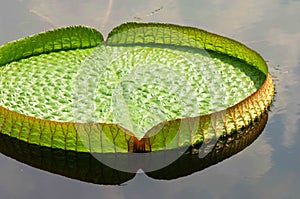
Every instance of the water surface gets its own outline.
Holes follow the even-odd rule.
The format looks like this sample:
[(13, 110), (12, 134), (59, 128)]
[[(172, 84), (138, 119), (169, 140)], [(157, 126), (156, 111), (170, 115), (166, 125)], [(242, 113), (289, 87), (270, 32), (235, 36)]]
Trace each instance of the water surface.
[(300, 139), (299, 129), (300, 125), (300, 89), (300, 0), (252, 0), (244, 1), (232, 0), (224, 1), (192, 0), (188, 1), (172, 0), (161, 1), (131, 0), (124, 1), (120, 0), (103, 1), (99, 0), (78, 1), (40, 0), (11, 0), (1, 4), (0, 9), (0, 44), (42, 31), (61, 26), (82, 24), (94, 27), (106, 34), (114, 27), (126, 21), (153, 21), (173, 23), (198, 27), (230, 37), (244, 43), (260, 53), (268, 62), (271, 73), (275, 79), (277, 94), (269, 115), (269, 121), (263, 133), (254, 143), (238, 154), (216, 165), (204, 170), (185, 177), (174, 180), (154, 180), (141, 173), (137, 174), (133, 179), (120, 186), (112, 186), (96, 185), (75, 180), (43, 171), (18, 162), (4, 155), (0, 155), (0, 188), (1, 198), (11, 199), (37, 198), (70, 198), (74, 199), (85, 198), (211, 198), (219, 199), (228, 198), (299, 198), (300, 174), (299, 170), (300, 158), (299, 153), (300, 147), (297, 143)]

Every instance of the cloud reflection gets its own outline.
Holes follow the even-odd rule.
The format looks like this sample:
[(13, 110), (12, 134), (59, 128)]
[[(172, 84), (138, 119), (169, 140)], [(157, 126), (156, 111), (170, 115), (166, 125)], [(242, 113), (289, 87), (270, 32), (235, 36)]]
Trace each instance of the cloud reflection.
[[(229, 1), (190, 1), (190, 5), (183, 1), (171, 1), (170, 6), (166, 5), (163, 10), (154, 15), (148, 16), (153, 10), (162, 7), (158, 0), (154, 4), (144, 1), (130, 1), (125, 3), (115, 0), (107, 24), (100, 24), (106, 13), (98, 11), (107, 9), (107, 1), (87, 1), (92, 7), (84, 7), (79, 13), (78, 9), (85, 3), (77, 1), (71, 7), (72, 1), (32, 0), (29, 8), (47, 17), (43, 19), (38, 14), (34, 14), (36, 18), (44, 20), (44, 24), (51, 23), (55, 26), (82, 24), (89, 25), (97, 28), (106, 34), (115, 26), (125, 21), (132, 20), (136, 17), (146, 20), (153, 20), (191, 25), (210, 30), (229, 36), (233, 36), (243, 42), (247, 42), (251, 47), (260, 51), (266, 59), (270, 60), (271, 73), (275, 73), (272, 67), (280, 65), (277, 88), (278, 93), (274, 108), (270, 114), (271, 119), (279, 113), (284, 125), (284, 130), (277, 133), (283, 135), (282, 142), (283, 146), (290, 147), (295, 145), (299, 126), (299, 106), (295, 103), (300, 100), (299, 87), (299, 70), (300, 52), (299, 45), (300, 41), (299, 34), (299, 1), (289, 1), (290, 5), (282, 7), (281, 0), (270, 0), (260, 1), (256, 0), (246, 1), (233, 0)], [(124, 187), (118, 188), (100, 187), (98, 192), (93, 195), (103, 195), (108, 196), (112, 194), (118, 198), (129, 198), (141, 190), (143, 197), (177, 198), (191, 196), (197, 196), (215, 198), (222, 198), (226, 196), (237, 196), (242, 183), (248, 188), (244, 193), (255, 193), (253, 198), (283, 198), (293, 191), (290, 187), (296, 186), (297, 179), (280, 176), (280, 182), (274, 181), (271, 173), (267, 178), (261, 179), (272, 167), (272, 153), (273, 149), (269, 142), (272, 137), (272, 132), (268, 133), (267, 129), (266, 135), (261, 137), (250, 147), (231, 159), (189, 177), (170, 182), (152, 181), (143, 177), (137, 177)], [(0, 175), (17, 179), (19, 176), (11, 176), (14, 171), (13, 165), (6, 165), (8, 174), (1, 172)], [(66, 183), (57, 185), (63, 192), (63, 187), (67, 186), (68, 180)], [(244, 182), (248, 179), (256, 179), (249, 183)], [(126, 4), (130, 5), (130, 9), (126, 9)], [(243, 175), (244, 168), (248, 169)], [(88, 188), (82, 191), (87, 193)], [(7, 191), (7, 188), (1, 190)], [(19, 20), (23, 20), (22, 16)]]

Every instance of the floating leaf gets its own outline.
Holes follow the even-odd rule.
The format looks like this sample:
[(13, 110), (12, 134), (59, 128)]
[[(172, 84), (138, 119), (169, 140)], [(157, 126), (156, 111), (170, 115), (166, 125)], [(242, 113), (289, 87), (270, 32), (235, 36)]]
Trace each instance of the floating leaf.
[(82, 26), (63, 28), (39, 34), (0, 46), (0, 94), (0, 132), (32, 144), (81, 152), (107, 153), (112, 152), (145, 152), (187, 147), (200, 145), (207, 140), (229, 135), (248, 125), (265, 112), (270, 104), (274, 93), (274, 87), (265, 62), (259, 54), (240, 43), (230, 39), (195, 28), (168, 24), (146, 23), (125, 23), (112, 30), (105, 42), (97, 30)]

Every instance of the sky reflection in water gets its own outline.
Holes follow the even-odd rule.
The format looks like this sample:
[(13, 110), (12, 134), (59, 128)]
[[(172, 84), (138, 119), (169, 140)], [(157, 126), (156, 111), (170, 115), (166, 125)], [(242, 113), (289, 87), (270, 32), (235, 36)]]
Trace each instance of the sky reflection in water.
[(92, 26), (106, 34), (115, 26), (127, 21), (155, 21), (194, 26), (224, 35), (242, 42), (260, 53), (268, 62), (271, 74), (275, 77), (277, 94), (269, 116), (269, 120), (266, 128), (260, 137), (250, 146), (238, 154), (216, 165), (187, 177), (169, 181), (159, 181), (151, 179), (143, 174), (137, 174), (135, 178), (120, 187), (94, 185), (73, 180), (38, 170), (1, 155), (0, 160), (0, 191), (3, 198), (101, 198), (208, 198), (296, 198), (299, 194), (300, 176), (298, 167), (300, 160), (298, 153), (300, 148), (297, 144), (299, 138), (300, 96), (299, 88), (300, 74), (300, 1), (292, 0), (268, 0), (262, 1), (256, 0), (240, 1), (236, 0), (224, 1), (202, 1), (192, 0), (187, 3), (186, 1), (172, 0), (163, 1), (113, 0), (111, 6), (108, 1), (89, 0), (85, 1), (33, 0), (12, 0), (1, 4), (0, 11), (0, 44), (55, 27), (62, 26), (80, 24)]

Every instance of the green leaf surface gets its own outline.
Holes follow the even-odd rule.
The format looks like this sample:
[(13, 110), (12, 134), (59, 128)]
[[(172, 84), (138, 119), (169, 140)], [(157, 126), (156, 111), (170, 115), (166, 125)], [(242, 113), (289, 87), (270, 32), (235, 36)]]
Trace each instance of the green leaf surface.
[(93, 29), (79, 26), (59, 29), (39, 34), (4, 45), (0, 49), (0, 132), (34, 144), (68, 150), (98, 152), (155, 151), (200, 144), (207, 138), (229, 134), (248, 124), (269, 106), (273, 93), (273, 85), (265, 92), (266, 98), (262, 103), (258, 100), (254, 110), (248, 101), (238, 107), (248, 107), (248, 110), (236, 112), (238, 108), (223, 112), (229, 107), (233, 107), (254, 94), (265, 84), (268, 73), (267, 65), (258, 53), (235, 41), (195, 28), (166, 24), (151, 24), (126, 23), (112, 30), (105, 42), (99, 32)]

